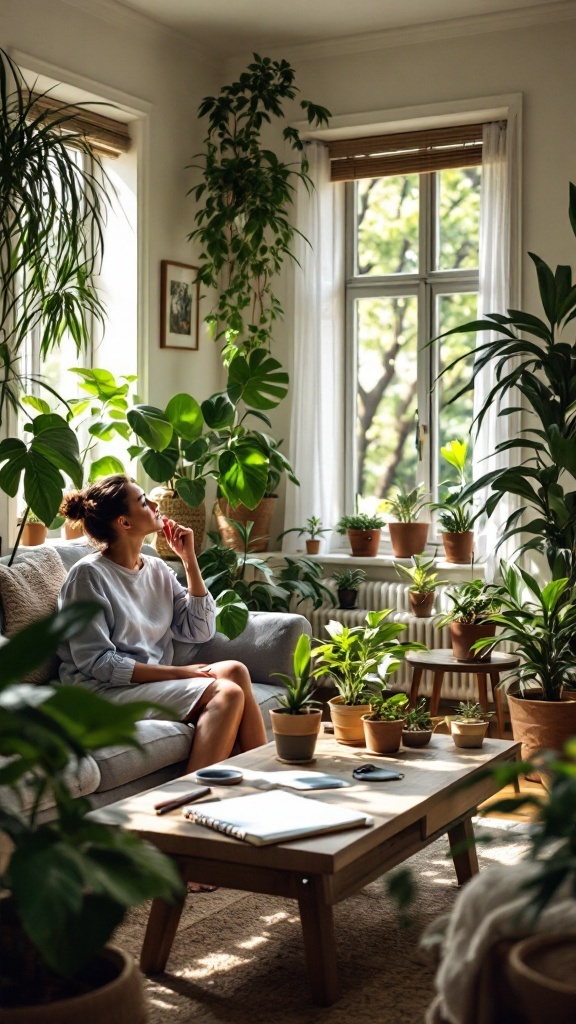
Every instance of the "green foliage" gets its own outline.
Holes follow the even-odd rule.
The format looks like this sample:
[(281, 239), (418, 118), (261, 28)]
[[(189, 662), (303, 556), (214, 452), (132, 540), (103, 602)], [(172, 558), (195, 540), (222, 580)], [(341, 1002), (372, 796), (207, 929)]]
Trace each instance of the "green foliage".
[[(199, 108), (199, 117), (209, 119), (204, 151), (196, 156), (201, 162), (190, 165), (201, 173), (201, 182), (190, 191), (196, 200), (195, 227), (188, 238), (201, 246), (198, 278), (205, 287), (219, 290), (218, 306), (208, 319), (216, 340), (224, 343), (224, 362), (231, 363), (239, 351), (249, 353), (259, 348), (269, 348), (275, 321), (283, 315), (281, 304), (272, 290), (272, 280), (280, 271), (286, 257), (293, 258), (291, 247), (295, 233), (289, 215), (297, 180), (303, 180), (308, 186), (307, 165), (298, 131), (289, 125), (282, 133), (287, 144), (300, 155), (300, 169), (282, 161), (262, 144), (262, 128), (284, 117), (283, 102), (297, 97), (294, 69), (284, 60), (276, 61), (254, 54), (254, 60), (235, 82), (222, 88), (218, 96), (205, 98)], [(328, 124), (329, 111), (306, 100), (299, 103), (312, 127)]]
[[(536, 688), (541, 689), (545, 700), (560, 701), (564, 686), (572, 684), (574, 677), (574, 658), (573, 647), (576, 630), (576, 589), (567, 577), (554, 580), (541, 587), (533, 576), (517, 566), (501, 563), (500, 568), (504, 584), (500, 589), (501, 613), (490, 615), (490, 620), (503, 627), (496, 639), (496, 645), (511, 641), (522, 658), (521, 666), (516, 670), (522, 691), (529, 695)], [(487, 645), (485, 641), (477, 641), (473, 648), (480, 651)]]
[(441, 455), (449, 465), (456, 469), (457, 481), (446, 480), (441, 482), (440, 486), (447, 489), (444, 499), (437, 503), (431, 503), (430, 508), (439, 512), (438, 521), (443, 531), (450, 533), (466, 532), (472, 529), (475, 522), (484, 510), (480, 509), (474, 514), (471, 500), (463, 498), (466, 487), (466, 480), (465, 469), (468, 447), (467, 443), (459, 440), (453, 440), (441, 448)]
[[(459, 622), (469, 624), (476, 624), (482, 622), (495, 622), (497, 613), (502, 605), (503, 593), (502, 588), (495, 584), (486, 584), (481, 578), (464, 583), (456, 584), (446, 590), (446, 596), (451, 600), (453, 607), (437, 624), (439, 629), (452, 622)], [(489, 644), (494, 645), (494, 639), (490, 638)]]
[(293, 665), (294, 673), (293, 678), (283, 673), (271, 673), (281, 679), (286, 688), (286, 693), (277, 695), (277, 701), (291, 714), (302, 714), (312, 707), (321, 705), (313, 699), (313, 695), (318, 686), (311, 674), (311, 649), (310, 638), (304, 633), (298, 640), (293, 657)]
[(345, 568), (341, 570), (335, 570), (332, 574), (332, 578), (336, 583), (337, 589), (341, 589), (356, 590), (361, 583), (365, 581), (366, 577), (366, 572), (359, 568)]
[[(147, 702), (116, 705), (79, 686), (34, 686), (17, 681), (52, 654), (60, 643), (82, 631), (98, 610), (97, 604), (79, 603), (29, 626), (0, 648), (0, 779), (3, 793), (0, 805), (0, 830), (11, 839), (13, 850), (0, 882), (10, 895), (3, 905), (3, 925), (0, 941), (2, 1005), (48, 1001), (55, 985), (54, 975), (72, 977), (100, 951), (122, 919), (127, 909), (155, 896), (169, 901), (181, 893), (181, 882), (171, 861), (127, 832), (88, 820), (89, 801), (73, 798), (65, 772), (70, 765), (104, 747), (122, 744), (139, 749), (134, 725), (153, 705)], [(41, 823), (38, 818), (41, 801), (49, 795), (55, 803), (55, 819)]]
[(399, 643), (398, 637), (406, 628), (405, 624), (388, 621), (392, 610), (387, 609), (367, 613), (365, 625), (349, 627), (332, 619), (325, 628), (331, 639), (324, 643), (320, 641), (312, 653), (315, 664), (314, 675), (318, 677), (333, 675), (338, 691), (348, 705), (362, 704), (370, 700), (373, 686), (366, 677), (376, 672), (382, 681), (399, 667), (404, 656), (409, 650), (425, 650), (424, 645), (414, 642)]
[(305, 527), (294, 527), (284, 531), (278, 535), (278, 540), (294, 531), (300, 536), (305, 535), (312, 540), (320, 536), (325, 533), (330, 533), (331, 529), (322, 527), (321, 519), (315, 516), (312, 516), (307, 519)]
[(384, 687), (380, 692), (370, 697), (370, 718), (374, 720), (385, 721), (397, 721), (406, 718), (407, 711), (409, 704), (408, 697), (403, 693), (399, 693), (391, 696), (386, 694)]
[(410, 581), (411, 584), (409, 590), (414, 593), (433, 593), (438, 586), (445, 584), (448, 581), (436, 579), (438, 575), (434, 570), (435, 561), (433, 557), (431, 559), (418, 554), (411, 556), (412, 566), (408, 567), (398, 563), (393, 563), (398, 575)]
[[(16, 64), (0, 49), (0, 135), (3, 141), (0, 168), (0, 279), (2, 283), (0, 305), (0, 423), (7, 405), (16, 411), (22, 380), (17, 362), (22, 345), (34, 328), (40, 331), (40, 353), (44, 358), (68, 333), (79, 352), (90, 343), (94, 320), (103, 322), (104, 310), (93, 281), (103, 249), (104, 187), (112, 188), (82, 135), (67, 126), (73, 109), (55, 101), (53, 110), (40, 111)], [(70, 148), (70, 144), (92, 158), (85, 168)]]
[(383, 528), (385, 523), (381, 516), (364, 513), (359, 513), (347, 516), (342, 516), (335, 529), (340, 534), (344, 535), (348, 529), (355, 530), (369, 531)]
[(394, 517), (394, 520), (402, 523), (410, 523), (416, 521), (421, 510), (426, 505), (422, 491), (424, 485), (419, 485), (410, 491), (406, 491), (402, 486), (398, 486), (398, 488), (396, 496), (383, 501), (378, 505), (378, 510)]
[(283, 564), (274, 567), (269, 561), (250, 553), (248, 548), (254, 523), (250, 521), (245, 526), (233, 520), (227, 520), (239, 533), (243, 546), (241, 551), (235, 551), (222, 544), (219, 534), (213, 531), (208, 534), (213, 546), (200, 553), (198, 561), (207, 588), (216, 600), (217, 616), (217, 629), (231, 639), (239, 635), (245, 628), (250, 611), (271, 611), (290, 612), (293, 597), (298, 597), (297, 605), (309, 598), (317, 609), (325, 600), (334, 605), (333, 594), (321, 583), (322, 567), (306, 558), (295, 559), (285, 558)]
[(460, 701), (457, 706), (453, 709), (456, 715), (460, 719), (475, 721), (485, 721), (495, 713), (484, 711), (480, 703), (467, 700), (468, 701)]
[(418, 702), (415, 708), (407, 713), (404, 729), (410, 731), (428, 731), (432, 729), (434, 725), (433, 720), (426, 706), (426, 702), (425, 698), (421, 698)]

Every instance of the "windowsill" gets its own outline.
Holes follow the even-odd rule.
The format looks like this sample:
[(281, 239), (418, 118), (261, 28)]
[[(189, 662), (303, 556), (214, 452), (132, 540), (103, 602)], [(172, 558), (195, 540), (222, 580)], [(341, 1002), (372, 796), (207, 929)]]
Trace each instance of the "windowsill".
[[(307, 557), (312, 561), (331, 567), (341, 565), (348, 567), (357, 567), (367, 570), (375, 570), (375, 574), (390, 575), (390, 578), (398, 578), (393, 564), (397, 563), (408, 567), (412, 564), (410, 558), (398, 558), (387, 552), (382, 551), (378, 555), (369, 557), (353, 556), (347, 551), (336, 551), (309, 556), (304, 549), (295, 552), (268, 551), (261, 553), (261, 557), (292, 558)], [(450, 563), (443, 558), (434, 558), (434, 568), (440, 574), (455, 580), (472, 579), (470, 564)], [(483, 563), (473, 563), (473, 578), (484, 578), (485, 567)]]

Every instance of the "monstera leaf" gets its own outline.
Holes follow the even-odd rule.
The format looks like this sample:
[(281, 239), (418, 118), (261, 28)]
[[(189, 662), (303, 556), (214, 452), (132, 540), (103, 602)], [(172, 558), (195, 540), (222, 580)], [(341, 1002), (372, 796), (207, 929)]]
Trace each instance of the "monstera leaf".
[(236, 404), (242, 399), (246, 405), (259, 410), (275, 408), (287, 394), (289, 377), (287, 373), (283, 371), (280, 363), (269, 355), (265, 350), (257, 349), (247, 357), (241, 355), (237, 356), (230, 365), (227, 389), (231, 401)]
[(56, 414), (40, 414), (24, 428), (28, 434), (32, 433), (32, 440), (28, 443), (18, 438), (7, 438), (0, 443), (0, 487), (11, 497), (16, 496), (23, 477), (25, 502), (42, 522), (49, 524), (57, 514), (66, 484), (62, 473), (66, 473), (77, 487), (81, 487), (83, 479), (83, 469), (76, 435), (63, 418)]

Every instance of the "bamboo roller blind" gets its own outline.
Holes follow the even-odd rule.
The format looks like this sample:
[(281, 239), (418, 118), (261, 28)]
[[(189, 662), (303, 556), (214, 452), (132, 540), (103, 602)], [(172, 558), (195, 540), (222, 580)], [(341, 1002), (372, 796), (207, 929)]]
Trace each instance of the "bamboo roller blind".
[(328, 143), (332, 181), (344, 181), (398, 174), (431, 172), (442, 169), (477, 165), (482, 163), (482, 146), (483, 124), (451, 126), (430, 130), (335, 141)]
[(81, 134), (86, 140), (95, 153), (101, 156), (117, 157), (130, 149), (131, 143), (128, 124), (94, 112), (85, 108), (77, 107), (61, 102), (46, 95), (40, 95), (32, 93), (32, 98), (34, 102), (32, 113), (39, 117), (44, 112), (47, 116), (64, 111), (72, 116), (66, 119), (62, 126), (63, 133), (69, 131)]

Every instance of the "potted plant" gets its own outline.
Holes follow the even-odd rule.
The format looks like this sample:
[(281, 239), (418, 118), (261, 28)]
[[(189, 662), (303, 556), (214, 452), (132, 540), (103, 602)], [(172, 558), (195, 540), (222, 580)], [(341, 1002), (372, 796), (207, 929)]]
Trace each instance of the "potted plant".
[(306, 525), (302, 527), (294, 527), (284, 531), (278, 535), (278, 540), (291, 533), (296, 532), (298, 536), (306, 535), (306, 550), (308, 554), (318, 554), (320, 547), (320, 537), (323, 534), (332, 532), (329, 528), (324, 528), (322, 524), (321, 519), (315, 516), (312, 516), (306, 520)]
[(283, 557), (281, 564), (275, 564), (252, 553), (249, 548), (253, 525), (250, 521), (246, 526), (234, 524), (242, 539), (242, 551), (237, 551), (223, 544), (218, 533), (212, 530), (207, 534), (213, 545), (205, 549), (199, 557), (198, 561), (206, 586), (216, 600), (218, 631), (233, 639), (245, 629), (250, 611), (268, 611), (291, 612), (293, 600), (298, 604), (309, 599), (316, 610), (325, 602), (334, 604), (334, 598), (330, 590), (321, 582), (322, 566), (304, 557), (296, 558)]
[[(560, 750), (568, 737), (576, 735), (576, 702), (572, 694), (575, 679), (574, 638), (576, 631), (576, 589), (567, 578), (554, 580), (542, 586), (526, 570), (502, 562), (500, 568), (503, 580), (500, 601), (502, 610), (492, 614), (491, 619), (502, 628), (494, 643), (512, 643), (523, 661), (516, 671), (517, 681), (507, 694), (514, 738), (522, 743), (522, 757), (527, 760), (533, 758), (541, 749)], [(484, 647), (485, 641), (479, 641), (476, 646), (480, 652)]]
[(339, 604), (339, 608), (345, 610), (355, 609), (359, 585), (365, 581), (366, 577), (365, 571), (359, 568), (347, 568), (336, 570), (332, 573), (332, 578), (336, 584)]
[(313, 757), (317, 738), (321, 725), (322, 711), (318, 701), (312, 699), (317, 685), (310, 671), (311, 661), (311, 647), (309, 637), (304, 633), (299, 639), (294, 652), (293, 661), (294, 677), (281, 673), (271, 673), (282, 680), (286, 688), (286, 693), (277, 696), (281, 708), (269, 710), (277, 753), (280, 760), (291, 762), (310, 761)]
[(20, 542), (25, 546), (34, 546), (41, 545), (46, 541), (48, 527), (36, 514), (29, 509), (17, 519), (17, 524), (21, 529), (19, 534)]
[(398, 487), (396, 496), (382, 501), (379, 506), (379, 510), (394, 517), (394, 521), (388, 523), (394, 557), (410, 558), (413, 554), (420, 554), (424, 549), (428, 538), (429, 523), (418, 523), (417, 519), (420, 512), (426, 505), (422, 491), (423, 485), (419, 485), (410, 491), (406, 491), (402, 486)]
[(384, 690), (370, 698), (370, 711), (362, 716), (366, 747), (372, 752), (380, 754), (393, 753), (399, 749), (409, 704), (407, 696), (403, 693), (388, 696)]
[(347, 534), (351, 547), (352, 555), (358, 557), (375, 557), (378, 553), (382, 526), (384, 526), (384, 521), (381, 516), (364, 513), (358, 513), (353, 515), (341, 517), (336, 527), (336, 531), (342, 535)]
[[(122, 705), (112, 704), (84, 687), (31, 686), (18, 681), (52, 654), (59, 643), (83, 630), (99, 608), (96, 604), (76, 604), (19, 632), (0, 649), (0, 787), (0, 830), (9, 840), (0, 862), (1, 913), (0, 960), (2, 967), (0, 1017), (8, 1024), (26, 1020), (27, 1024), (98, 1022), (110, 1019), (120, 1003), (127, 1020), (142, 1024), (146, 1018), (142, 985), (131, 956), (106, 944), (128, 909), (156, 896), (171, 902), (183, 893), (173, 862), (123, 829), (99, 824), (89, 819), (90, 802), (74, 796), (74, 776), (79, 759), (102, 747), (120, 744), (138, 748), (134, 725), (152, 705), (144, 702)], [(55, 803), (55, 818), (40, 821), (39, 806), (48, 793)]]
[(461, 701), (455, 709), (456, 715), (447, 717), (452, 737), (456, 746), (462, 748), (477, 748), (482, 746), (484, 738), (489, 727), (489, 719), (494, 712), (485, 712), (479, 703), (470, 701)]
[(409, 711), (406, 716), (402, 732), (402, 744), (407, 747), (418, 748), (428, 745), (431, 739), (434, 728), (434, 722), (427, 708), (425, 699), (421, 698), (418, 702), (415, 708)]
[(434, 558), (426, 559), (416, 554), (412, 556), (412, 566), (408, 567), (397, 563), (394, 566), (398, 575), (410, 581), (409, 594), (410, 608), (412, 613), (417, 617), (429, 617), (432, 613), (436, 588), (448, 581), (436, 579), (438, 574), (434, 571)]
[(362, 715), (370, 713), (370, 703), (374, 687), (374, 677), (385, 680), (390, 672), (398, 668), (406, 651), (425, 649), (423, 645), (415, 642), (399, 643), (398, 637), (406, 628), (405, 624), (389, 621), (390, 609), (367, 612), (364, 625), (349, 627), (332, 619), (325, 628), (331, 638), (328, 642), (319, 641), (313, 652), (315, 677), (332, 676), (338, 692), (329, 702), (336, 741), (348, 745), (364, 745), (364, 734)]
[(442, 531), (442, 538), (447, 561), (451, 563), (472, 564), (474, 549), (474, 535), (473, 526), (483, 509), (474, 512), (471, 500), (462, 498), (466, 488), (465, 467), (468, 447), (466, 442), (454, 440), (441, 448), (441, 456), (456, 470), (458, 478), (456, 482), (448, 480), (442, 481), (440, 486), (447, 487), (447, 493), (443, 501), (430, 504), (430, 508), (438, 513), (438, 521)]
[[(446, 596), (454, 606), (437, 624), (438, 629), (450, 624), (452, 648), (454, 656), (460, 660), (476, 660), (489, 661), (495, 643), (496, 621), (495, 616), (502, 604), (501, 587), (495, 584), (487, 584), (480, 579), (454, 585), (446, 590)], [(481, 646), (477, 641), (483, 641)]]

